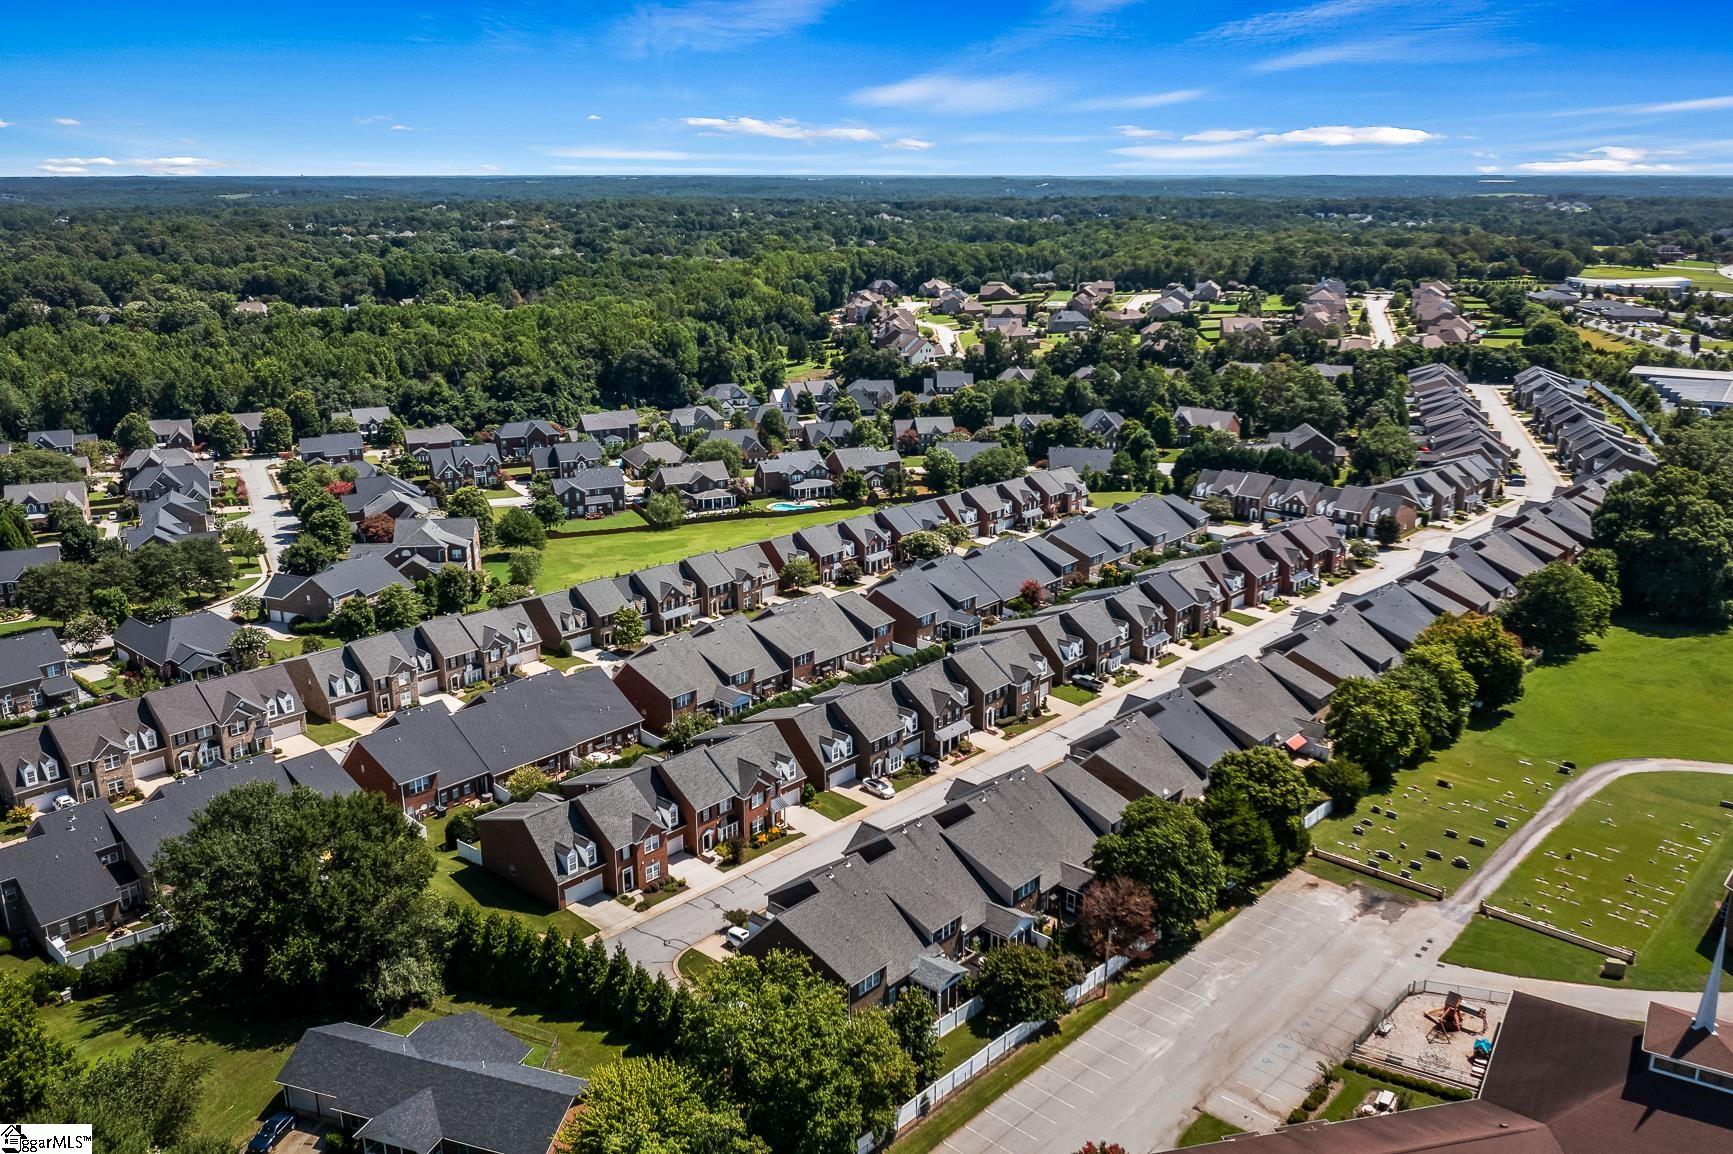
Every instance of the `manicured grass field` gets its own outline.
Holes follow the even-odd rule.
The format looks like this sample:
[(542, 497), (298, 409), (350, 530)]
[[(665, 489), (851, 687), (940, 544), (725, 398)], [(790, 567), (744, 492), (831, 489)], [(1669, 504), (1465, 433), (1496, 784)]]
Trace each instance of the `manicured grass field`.
[(863, 804), (843, 794), (828, 790), (818, 793), (808, 807), (820, 815), (833, 820), (840, 820), (865, 808)]
[(1597, 330), (1578, 326), (1574, 330), (1589, 347), (1604, 351), (1619, 352), (1639, 350), (1645, 347), (1639, 343)]
[(126, 1053), (147, 1042), (169, 1045), (210, 1063), (194, 1119), (197, 1132), (231, 1141), (246, 1138), (255, 1127), (258, 1116), (272, 1103), (278, 1091), (274, 1079), (305, 1028), (326, 1021), (245, 1022), (161, 977), (120, 992), (41, 1010), (42, 1020), (50, 1032), (88, 1060)]
[(1213, 1115), (1206, 1113), (1200, 1113), (1181, 1135), (1177, 1143), (1177, 1148), (1183, 1148), (1204, 1145), (1218, 1140), (1247, 1132)]
[(1629, 266), (1603, 265), (1584, 268), (1580, 275), (1587, 278), (1618, 279), (1628, 278), (1632, 280), (1656, 278), (1686, 277), (1695, 288), (1722, 291), (1733, 291), (1733, 280), (1723, 276), (1712, 267), (1706, 267), (1696, 262), (1686, 264), (1640, 268)]
[(967, 1022), (953, 1029), (940, 1040), (941, 1061), (939, 1067), (941, 1072), (948, 1072), (963, 1063), (991, 1042), (993, 1036), (985, 1023), (985, 1015), (978, 1015)]
[(26, 617), (5, 621), (0, 621), (0, 637), (54, 627), (52, 622), (39, 618)]
[[(1574, 661), (1532, 669), (1527, 678), (1525, 696), (1498, 718), (1477, 720), (1453, 747), (1439, 752), (1419, 769), (1401, 772), (1389, 793), (1366, 797), (1354, 814), (1328, 819), (1312, 831), (1315, 845), (1365, 859), (1381, 848), (1392, 856), (1387, 868), (1406, 868), (1409, 859), (1423, 862), (1415, 877), (1454, 890), (1466, 874), (1448, 863), (1459, 854), (1475, 869), (1544, 802), (1563, 777), (1552, 763), (1569, 760), (1584, 768), (1613, 758), (1653, 756), (1725, 761), (1728, 748), (1723, 704), (1733, 692), (1733, 632), (1707, 633), (1644, 626), (1641, 630), (1619, 626)], [(1443, 852), (1444, 862), (1427, 860), (1428, 848)], [(1485, 847), (1470, 846), (1470, 835), (1485, 839)], [(1369, 819), (1360, 836), (1350, 828)], [(1444, 837), (1445, 828), (1456, 829), (1458, 838)], [(1498, 828), (1494, 819), (1505, 819), (1509, 828)]]
[(577, 667), (590, 664), (584, 658), (577, 656), (562, 657), (554, 654), (544, 653), (539, 658), (543, 663), (563, 673)]
[(308, 737), (322, 746), (327, 746), (355, 738), (360, 736), (359, 732), (340, 722), (312, 722), (307, 725), (305, 732)]
[(611, 1031), (595, 1030), (584, 1021), (559, 1014), (548, 1015), (490, 999), (478, 1000), (440, 997), (432, 1008), (421, 1008), (407, 1012), (382, 1027), (392, 1032), (406, 1034), (423, 1022), (463, 1012), (480, 1012), (533, 1048), (524, 1063), (578, 1076), (585, 1076), (596, 1067), (636, 1052)]
[(1056, 685), (1050, 691), (1050, 695), (1072, 704), (1080, 706), (1086, 705), (1097, 697), (1097, 693), (1071, 685)]
[[(609, 577), (675, 561), (706, 551), (720, 551), (794, 532), (808, 526), (833, 522), (866, 511), (865, 507), (839, 506), (801, 513), (727, 520), (689, 521), (673, 529), (661, 531), (639, 528), (613, 533), (581, 533), (571, 536), (550, 537), (545, 551), (543, 570), (536, 582), (537, 591), (557, 590), (599, 577)], [(486, 558), (487, 569), (504, 578), (507, 570), (503, 551)]]
[(1733, 778), (1682, 772), (1634, 775), (1614, 781), (1588, 799), (1521, 862), (1490, 900), (1495, 904), (1604, 942), (1637, 950), (1637, 962), (1620, 982), (1599, 979), (1601, 955), (1509, 924), (1482, 918), (1471, 923), (1444, 957), (1449, 962), (1528, 976), (1677, 991), (1699, 987), (1708, 971), (1711, 948), (1708, 936), (1733, 858), (1733, 811), (1720, 808), (1719, 801), (1733, 796)]
[(1259, 619), (1243, 612), (1232, 610), (1228, 610), (1221, 615), (1229, 621), (1244, 626), (1258, 625)]

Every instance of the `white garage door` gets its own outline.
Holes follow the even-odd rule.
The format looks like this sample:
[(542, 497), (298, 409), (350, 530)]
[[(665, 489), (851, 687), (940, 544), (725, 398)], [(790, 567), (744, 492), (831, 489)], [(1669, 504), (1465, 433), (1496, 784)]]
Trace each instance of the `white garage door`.
[(339, 720), (357, 718), (367, 715), (369, 710), (367, 697), (362, 697), (338, 707), (334, 710)]
[(574, 884), (565, 890), (565, 899), (568, 904), (593, 896), (602, 892), (603, 886), (603, 874), (599, 871), (594, 876)]
[(852, 784), (857, 780), (857, 772), (855, 764), (851, 763), (832, 772), (829, 776), (830, 783), (833, 787)]

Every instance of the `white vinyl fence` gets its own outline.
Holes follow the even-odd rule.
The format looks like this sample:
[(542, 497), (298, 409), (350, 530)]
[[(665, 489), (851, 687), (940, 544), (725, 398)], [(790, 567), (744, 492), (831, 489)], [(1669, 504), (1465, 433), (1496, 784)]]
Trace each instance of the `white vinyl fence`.
[(49, 938), (45, 944), (45, 951), (52, 960), (60, 964), (81, 968), (98, 957), (135, 945), (164, 933), (168, 927), (167, 923), (160, 921), (116, 938), (103, 940), (78, 950), (67, 950), (63, 941), (58, 938)]
[[(963, 1063), (942, 1075), (902, 1105), (898, 1112), (893, 1133), (884, 1137), (887, 1143), (892, 1137), (1005, 1055), (1046, 1028), (1047, 1022), (1024, 1022), (1013, 1027), (997, 1037)], [(1126, 956), (1115, 956), (1104, 966), (1099, 966), (1088, 972), (1080, 984), (1070, 987), (1064, 995), (1068, 1005), (1074, 1005), (1086, 995), (1101, 987), (1130, 963)], [(941, 1035), (954, 1029), (980, 1012), (980, 999), (976, 998), (958, 1007), (939, 1021)], [(869, 1133), (857, 1139), (857, 1154), (868, 1154), (882, 1143), (876, 1135)], [(956, 1018), (946, 1026), (945, 1019)]]
[(458, 840), (456, 844), (456, 854), (463, 861), (478, 865), (484, 865), (482, 853), (478, 846)]

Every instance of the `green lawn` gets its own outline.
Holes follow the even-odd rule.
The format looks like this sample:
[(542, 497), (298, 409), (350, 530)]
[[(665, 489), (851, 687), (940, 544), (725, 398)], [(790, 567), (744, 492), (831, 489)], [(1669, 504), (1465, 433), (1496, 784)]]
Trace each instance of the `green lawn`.
[(561, 657), (557, 655), (545, 653), (539, 659), (545, 664), (563, 673), (577, 667), (591, 664), (583, 658), (578, 656)]
[(676, 958), (676, 968), (681, 977), (691, 983), (696, 983), (704, 974), (721, 964), (713, 957), (695, 948), (688, 948)]
[(1081, 688), (1076, 685), (1056, 685), (1050, 689), (1050, 695), (1072, 704), (1080, 706), (1086, 705), (1096, 699), (1099, 694)]
[(808, 807), (817, 813), (834, 821), (842, 819), (865, 808), (863, 804), (843, 794), (828, 790), (817, 794)]
[(1133, 501), (1145, 495), (1143, 491), (1097, 491), (1090, 494), (1090, 502), (1096, 508), (1108, 508), (1118, 504)]
[(1694, 288), (1722, 291), (1733, 291), (1733, 280), (1720, 275), (1713, 267), (1705, 267), (1694, 264), (1689, 265), (1659, 266), (1652, 268), (1641, 268), (1630, 266), (1605, 265), (1585, 267), (1579, 275), (1588, 278), (1618, 279), (1629, 278), (1633, 280), (1654, 278), (1681, 277), (1688, 279)]
[(383, 1028), (404, 1035), (423, 1022), (463, 1012), (481, 1012), (532, 1047), (524, 1063), (582, 1077), (599, 1065), (635, 1054), (636, 1050), (613, 1032), (594, 1029), (585, 1022), (559, 1013), (545, 1014), (496, 1000), (440, 997), (434, 1007), (412, 1010), (386, 1024)]
[(244, 1022), (223, 1011), (214, 1009), (196, 994), (179, 989), (165, 975), (125, 991), (41, 1010), (43, 1022), (53, 1035), (72, 1046), (81, 1057), (91, 1060), (127, 1052), (145, 1043), (170, 1044), (210, 1063), (194, 1120), (199, 1133), (234, 1141), (250, 1135), (258, 1118), (276, 1098), (275, 1076), (305, 1028), (327, 1021)]
[(1236, 624), (1244, 626), (1251, 626), (1259, 623), (1259, 619), (1248, 614), (1234, 610), (1229, 610), (1221, 615), (1228, 620)]
[(1300, 863), (1300, 868), (1317, 877), (1331, 881), (1345, 888), (1364, 886), (1410, 902), (1430, 901), (1427, 895), (1372, 875), (1364, 874), (1309, 855)]
[(1354, 1112), (1370, 1094), (1376, 1091), (1389, 1090), (1397, 1094), (1401, 1109), (1416, 1109), (1443, 1103), (1446, 1099), (1417, 1090), (1407, 1088), (1339, 1066), (1331, 1075), (1342, 1082), (1336, 1093), (1316, 1117), (1326, 1121), (1343, 1121), (1354, 1116)]
[[(1315, 845), (1365, 859), (1381, 848), (1391, 854), (1390, 869), (1422, 860), (1419, 878), (1454, 890), (1465, 874), (1448, 863), (1459, 854), (1475, 869), (1539, 807), (1563, 777), (1550, 762), (1569, 760), (1584, 768), (1614, 758), (1652, 756), (1726, 761), (1728, 748), (1724, 704), (1733, 692), (1733, 632), (1707, 633), (1646, 626), (1639, 630), (1618, 625), (1595, 648), (1570, 662), (1537, 667), (1527, 675), (1525, 696), (1497, 718), (1476, 720), (1453, 747), (1439, 752), (1418, 769), (1400, 773), (1391, 792), (1364, 798), (1354, 814), (1327, 819), (1312, 830)], [(1442, 851), (1444, 862), (1427, 860), (1426, 849)], [(1485, 846), (1469, 845), (1471, 835), (1485, 840)], [(1456, 839), (1443, 835), (1446, 828), (1457, 830)], [(1349, 832), (1361, 822), (1363, 834)]]
[(719, 867), (724, 871), (732, 870), (780, 847), (805, 836), (802, 832), (791, 830), (782, 836), (771, 841), (763, 846), (747, 848), (742, 853), (737, 862)]
[(941, 1072), (947, 1072), (962, 1064), (992, 1041), (993, 1036), (986, 1024), (985, 1015), (978, 1014), (973, 1018), (952, 1030), (940, 1039), (941, 1060), (938, 1066)]
[[(723, 550), (793, 532), (812, 525), (829, 523), (866, 511), (863, 507), (840, 506), (801, 513), (727, 520), (689, 521), (674, 529), (659, 531), (641, 528), (607, 534), (581, 533), (570, 536), (550, 537), (544, 555), (544, 567), (535, 585), (540, 592), (560, 589), (596, 578), (613, 576), (679, 560), (702, 552)], [(485, 562), (489, 571), (504, 577), (506, 569), (503, 552), (490, 555)]]
[(40, 618), (28, 617), (23, 617), (10, 620), (0, 621), (0, 637), (54, 627), (51, 622)]
[(596, 932), (595, 926), (568, 910), (548, 911), (539, 900), (483, 867), (462, 861), (455, 852), (444, 850), (445, 828), (448, 818), (430, 818), (425, 822), (429, 843), (436, 853), (436, 871), (430, 886), (436, 894), (451, 901), (473, 904), (485, 912), (497, 910), (513, 914), (538, 931), (557, 930), (567, 935), (575, 933), (585, 938)]
[(321, 746), (327, 746), (355, 738), (360, 736), (359, 732), (340, 722), (310, 722), (305, 729), (306, 735)]
[(1245, 1133), (1247, 1132), (1209, 1113), (1201, 1113), (1181, 1134), (1176, 1148), (1193, 1147), (1215, 1142), (1225, 1138)]
[[(1723, 776), (1682, 772), (1637, 775), (1614, 781), (1589, 798), (1523, 860), (1490, 900), (1495, 904), (1607, 943), (1637, 950), (1637, 962), (1619, 983), (1599, 979), (1601, 954), (1505, 923), (1479, 918), (1471, 923), (1444, 957), (1449, 962), (1528, 976), (1668, 990), (1699, 988), (1708, 971), (1711, 946), (1708, 935), (1733, 859), (1733, 813), (1718, 804), (1733, 795), (1733, 782)], [(1733, 975), (1723, 974), (1723, 985), (1733, 990)]]

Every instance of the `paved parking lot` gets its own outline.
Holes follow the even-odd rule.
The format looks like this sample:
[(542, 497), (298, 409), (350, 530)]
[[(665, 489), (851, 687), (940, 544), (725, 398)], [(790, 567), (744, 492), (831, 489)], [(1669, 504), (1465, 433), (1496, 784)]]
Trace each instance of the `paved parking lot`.
[(997, 1151), (1036, 1154), (1078, 1149), (1087, 1141), (1113, 1141), (1135, 1151), (1165, 1148), (1184, 1130), (1202, 1101), (1212, 1113), (1247, 1128), (1271, 1129), (1305, 1094), (1323, 1061), (1339, 1061), (1369, 1019), (1381, 1010), (1410, 976), (1396, 961), (1428, 936), (1438, 917), (1430, 907), (1390, 902), (1380, 892), (1346, 890), (1300, 872), (1285, 880), (947, 1140), (939, 1149), (969, 1154)]

